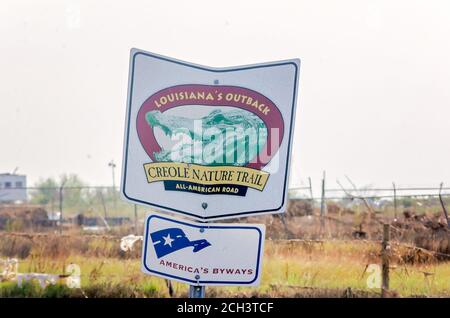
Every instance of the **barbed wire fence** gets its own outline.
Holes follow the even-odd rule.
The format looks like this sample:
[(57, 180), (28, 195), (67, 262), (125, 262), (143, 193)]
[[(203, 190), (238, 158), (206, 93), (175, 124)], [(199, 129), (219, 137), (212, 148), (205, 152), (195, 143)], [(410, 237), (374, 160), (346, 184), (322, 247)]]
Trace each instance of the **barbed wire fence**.
[[(338, 225), (355, 227), (355, 220), (343, 217), (346, 212), (354, 211), (354, 218), (359, 218), (366, 213), (369, 224), (375, 215), (382, 217), (383, 222), (394, 222), (407, 211), (420, 214), (428, 212), (444, 215), (450, 229), (450, 225), (446, 207), (449, 202), (450, 194), (450, 187), (446, 187), (442, 184), (438, 187), (399, 187), (394, 183), (389, 187), (363, 187), (359, 188), (346, 176), (347, 182), (350, 186), (344, 187), (340, 181), (335, 181), (339, 187), (326, 187), (325, 173), (321, 181), (320, 196), (315, 196), (311, 178), (308, 178), (308, 186), (294, 187), (289, 189), (290, 204), (286, 215), (280, 218), (283, 223), (290, 222), (289, 216), (307, 216), (318, 218), (320, 222), (320, 237), (324, 235), (327, 221)], [(131, 224), (137, 233), (138, 226), (149, 209), (125, 202), (119, 199), (119, 188), (110, 186), (73, 186), (63, 184), (53, 187), (34, 187), (0, 188), (0, 209), (4, 210), (10, 207), (36, 206), (45, 209), (51, 222), (58, 225), (61, 232), (67, 224), (77, 222), (78, 215), (84, 216), (84, 220), (78, 221), (85, 222), (87, 226), (99, 226), (106, 227), (120, 225), (125, 222)], [(291, 213), (290, 209), (295, 208), (295, 202), (302, 202), (304, 206), (298, 211)], [(23, 198), (19, 204), (14, 200), (9, 200), (9, 198)], [(2, 218), (0, 214), (0, 230), (2, 225)], [(291, 235), (290, 238), (299, 238)]]
[[(340, 181), (336, 182), (339, 187), (326, 187), (325, 176), (321, 182), (320, 195), (315, 197), (310, 177), (308, 186), (289, 188), (290, 208), (280, 219), (292, 228), (298, 225), (302, 229), (311, 218), (319, 225), (318, 235), (310, 237), (304, 235), (306, 231), (301, 231), (293, 235), (286, 235), (287, 239), (274, 236), (273, 240), (281, 243), (294, 244), (322, 244), (331, 238), (335, 241), (357, 241), (363, 244), (374, 244), (382, 246), (380, 258), (387, 259), (383, 253), (396, 254), (399, 248), (405, 248), (449, 260), (450, 253), (434, 249), (415, 245), (403, 240), (406, 230), (396, 224), (397, 220), (405, 216), (405, 213), (417, 214), (432, 213), (446, 219), (446, 227), (450, 228), (446, 206), (449, 204), (450, 188), (442, 185), (438, 187), (399, 187), (394, 183), (389, 187), (365, 187), (359, 188), (347, 177), (347, 182), (350, 186), (344, 187)], [(61, 235), (65, 235), (63, 230), (65, 226), (77, 220), (77, 215), (84, 214), (88, 217), (99, 219), (105, 228), (122, 225), (116, 220), (122, 218), (132, 225), (136, 233), (140, 233), (137, 224), (142, 220), (147, 209), (118, 200), (119, 194), (118, 188), (109, 186), (68, 186), (62, 185), (55, 187), (28, 187), (8, 189), (0, 189), (0, 230), (3, 225), (1, 211), (9, 208), (40, 207), (46, 210), (50, 218), (62, 220), (59, 224), (55, 222)], [(363, 236), (363, 229), (360, 225), (365, 222), (374, 224), (381, 229), (381, 236), (387, 225), (394, 237), (389, 241), (379, 236), (372, 236), (370, 231), (365, 230), (369, 236)], [(13, 191), (23, 191), (26, 199), (19, 203), (5, 199)], [(383, 289), (389, 290), (389, 262), (381, 263), (385, 272)], [(113, 232), (99, 237), (118, 242), (121, 236)], [(340, 236), (343, 227), (351, 228), (356, 236), (350, 237)], [(303, 203), (299, 214), (289, 210), (297, 202)], [(31, 235), (26, 233), (0, 231), (2, 235)], [(334, 236), (329, 234), (329, 221), (334, 225)], [(51, 235), (37, 232), (32, 235)], [(285, 227), (286, 232), (293, 230)], [(352, 215), (345, 217), (346, 213)], [(430, 274), (423, 272), (425, 276)]]
[[(3, 211), (20, 214), (21, 210), (42, 208), (47, 214), (47, 220), (46, 224), (51, 224), (59, 227), (60, 233), (66, 225), (84, 221), (84, 225), (91, 227), (99, 226), (107, 228), (125, 223), (130, 223), (136, 230), (141, 211), (137, 205), (127, 203), (119, 199), (119, 192), (117, 187), (107, 186), (68, 186), (63, 184), (59, 186), (47, 187), (33, 187), (35, 186), (8, 188), (0, 188), (0, 211)], [(0, 231), (2, 228), (2, 215), (0, 212)]]
[(359, 209), (362, 204), (368, 210), (370, 214), (377, 212), (387, 218), (395, 221), (407, 209), (420, 213), (429, 212), (442, 212), (447, 222), (448, 227), (450, 230), (450, 222), (446, 206), (449, 204), (450, 192), (450, 187), (444, 187), (442, 182), (438, 187), (397, 187), (395, 183), (392, 183), (392, 187), (367, 187), (359, 188), (347, 177), (346, 177), (352, 188), (345, 188), (338, 179), (336, 182), (340, 188), (326, 188), (325, 184), (325, 173), (321, 183), (321, 193), (320, 197), (314, 196), (310, 177), (308, 186), (289, 188), (289, 198), (292, 200), (302, 200), (309, 201), (313, 207), (319, 207), (320, 211), (319, 215), (321, 219), (327, 218), (327, 207), (334, 204), (339, 205), (344, 209), (353, 208)]

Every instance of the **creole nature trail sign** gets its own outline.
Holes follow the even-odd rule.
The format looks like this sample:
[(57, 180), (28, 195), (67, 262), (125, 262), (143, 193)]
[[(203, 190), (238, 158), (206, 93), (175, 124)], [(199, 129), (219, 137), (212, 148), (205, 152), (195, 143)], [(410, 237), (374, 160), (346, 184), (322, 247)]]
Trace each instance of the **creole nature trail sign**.
[(173, 212), (200, 220), (211, 220), (256, 214), (284, 212), (287, 201), (287, 190), (300, 61), (296, 59), (228, 68), (213, 68), (184, 62), (133, 48), (131, 52), (121, 190), (123, 198), (131, 202), (151, 206), (163, 211)]
[(195, 285), (237, 285), (254, 286), (259, 284), (265, 232), (265, 225), (218, 223), (210, 224), (193, 223), (188, 221), (172, 219), (158, 213), (152, 213), (146, 218), (142, 263), (142, 269), (144, 273)]

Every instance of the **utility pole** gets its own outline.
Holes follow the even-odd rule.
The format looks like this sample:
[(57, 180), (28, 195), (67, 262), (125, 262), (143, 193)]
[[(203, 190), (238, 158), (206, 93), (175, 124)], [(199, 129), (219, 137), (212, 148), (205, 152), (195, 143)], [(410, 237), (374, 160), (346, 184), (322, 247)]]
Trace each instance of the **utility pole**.
[(115, 211), (117, 209), (116, 194), (115, 177), (115, 169), (116, 165), (112, 159), (108, 164), (109, 168), (110, 166), (112, 170), (112, 175), (113, 197), (114, 207)]

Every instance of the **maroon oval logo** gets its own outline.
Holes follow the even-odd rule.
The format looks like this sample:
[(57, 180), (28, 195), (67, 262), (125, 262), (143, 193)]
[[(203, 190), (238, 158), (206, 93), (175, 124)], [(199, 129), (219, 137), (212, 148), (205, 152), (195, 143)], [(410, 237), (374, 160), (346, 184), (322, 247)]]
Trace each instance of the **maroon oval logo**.
[[(245, 110), (254, 114), (263, 121), (267, 129), (267, 140), (265, 144), (255, 157), (251, 159), (245, 167), (260, 169), (270, 162), (270, 159), (276, 154), (283, 139), (284, 131), (284, 122), (280, 111), (272, 101), (263, 95), (253, 90), (241, 87), (231, 86), (209, 85), (191, 84), (189, 85), (180, 85), (166, 88), (150, 96), (141, 106), (138, 112), (137, 119), (137, 131), (139, 139), (146, 152), (153, 162), (157, 162), (155, 154), (161, 152), (162, 149), (155, 136), (153, 128), (149, 123), (146, 118), (147, 113), (154, 111), (159, 111), (163, 113), (170, 109), (177, 107), (188, 105), (195, 105), (216, 107), (225, 106), (233, 107)], [(260, 154), (264, 154), (264, 158), (261, 158)]]

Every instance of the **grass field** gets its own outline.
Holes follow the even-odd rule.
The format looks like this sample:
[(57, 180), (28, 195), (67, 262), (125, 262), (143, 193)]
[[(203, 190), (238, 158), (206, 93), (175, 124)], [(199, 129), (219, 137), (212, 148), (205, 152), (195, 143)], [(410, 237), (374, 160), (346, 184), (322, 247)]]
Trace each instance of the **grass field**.
[[(368, 264), (380, 264), (380, 243), (363, 241), (336, 241), (314, 242), (274, 241), (266, 241), (261, 286), (252, 288), (246, 287), (207, 287), (207, 296), (212, 297), (226, 296), (264, 297), (379, 297), (380, 288), (369, 288), (368, 280), (375, 277), (373, 272), (365, 271)], [(71, 263), (77, 264), (81, 271), (81, 289), (69, 289), (63, 284), (52, 286), (42, 289), (36, 284), (26, 284), (19, 288), (15, 282), (3, 282), (0, 286), (0, 297), (169, 297), (168, 289), (165, 280), (155, 277), (143, 275), (140, 270), (139, 250), (134, 251), (131, 255), (109, 253), (93, 255), (82, 251), (63, 253), (63, 247), (55, 247), (61, 249), (61, 253), (48, 254), (42, 245), (36, 245), (20, 263), (18, 272), (33, 272), (63, 274), (66, 266)], [(398, 247), (393, 246), (391, 276), (391, 297), (420, 297), (425, 296), (450, 297), (450, 262), (440, 262), (429, 259), (425, 262), (404, 262), (404, 254), (411, 252)], [(174, 297), (186, 297), (188, 288), (186, 284), (173, 283)], [(90, 245), (97, 245), (97, 249), (114, 249), (119, 247), (114, 243), (93, 240)]]

